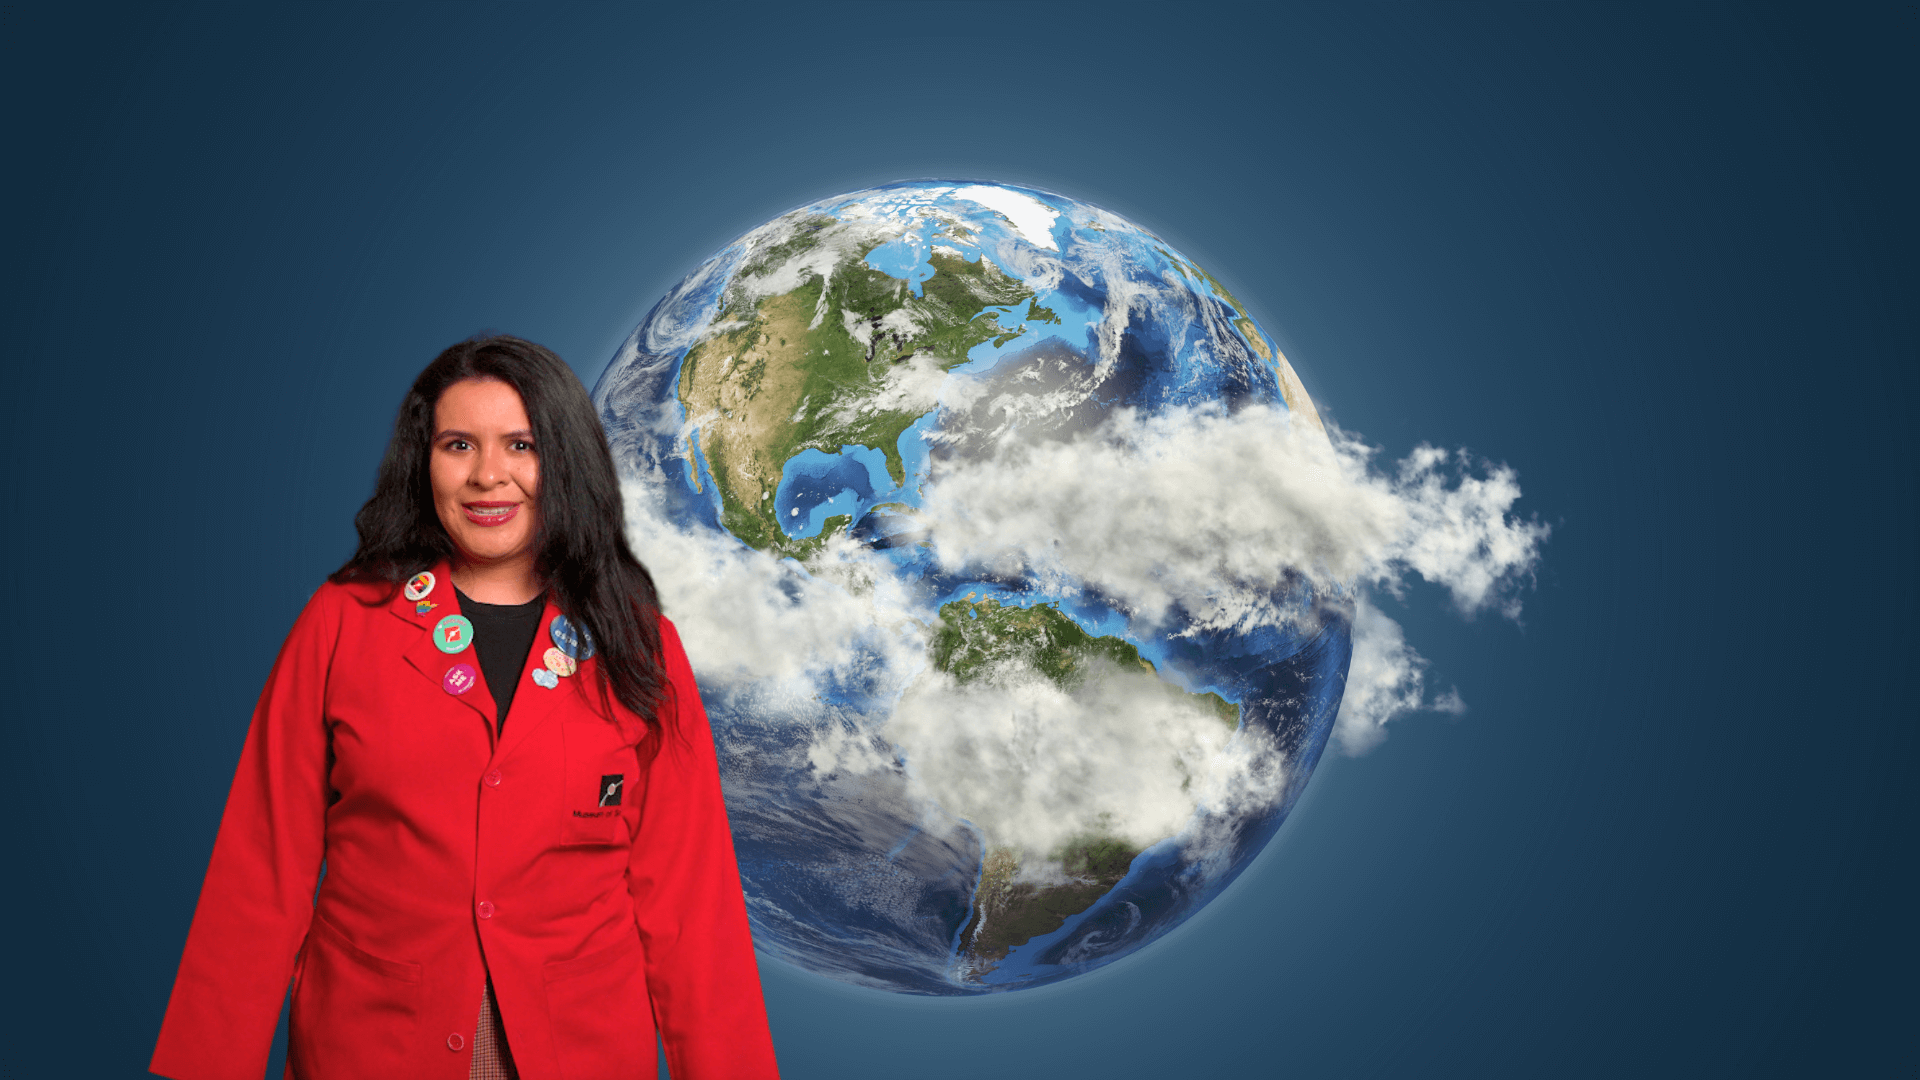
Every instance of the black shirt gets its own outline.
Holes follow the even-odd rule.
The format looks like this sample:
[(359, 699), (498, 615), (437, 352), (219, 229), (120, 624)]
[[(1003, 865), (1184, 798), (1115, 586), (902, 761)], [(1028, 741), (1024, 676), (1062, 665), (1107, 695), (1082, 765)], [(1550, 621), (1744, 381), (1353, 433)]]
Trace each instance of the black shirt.
[(474, 645), (482, 675), (496, 703), (496, 735), (502, 730), (520, 675), (537, 633), (545, 602), (544, 594), (522, 605), (498, 605), (474, 601), (455, 587), (455, 593), (461, 613), (474, 625)]

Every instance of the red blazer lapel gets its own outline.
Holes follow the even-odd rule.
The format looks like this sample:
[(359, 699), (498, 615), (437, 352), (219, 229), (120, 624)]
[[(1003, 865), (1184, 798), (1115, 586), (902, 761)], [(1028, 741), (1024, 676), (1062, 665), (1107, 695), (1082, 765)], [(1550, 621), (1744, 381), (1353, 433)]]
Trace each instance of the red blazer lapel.
[[(404, 656), (413, 668), (445, 693), (476, 711), (492, 730), (498, 707), (484, 681), (471, 637), (471, 625), (459, 624), (443, 627), (450, 617), (461, 615), (447, 563), (443, 562), (427, 573), (432, 574), (432, 586), (423, 592), (416, 588), (417, 599), (410, 599), (403, 590), (389, 607), (394, 615), (420, 630), (418, 638), (405, 649)], [(457, 635), (448, 645), (459, 645), (458, 651), (448, 653), (440, 646), (440, 638)]]

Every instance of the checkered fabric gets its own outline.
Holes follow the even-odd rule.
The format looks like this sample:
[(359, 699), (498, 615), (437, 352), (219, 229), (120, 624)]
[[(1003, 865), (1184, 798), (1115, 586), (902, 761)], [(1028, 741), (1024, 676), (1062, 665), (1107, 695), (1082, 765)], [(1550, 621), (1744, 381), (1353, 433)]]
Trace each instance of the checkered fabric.
[(512, 1059), (503, 1024), (496, 1007), (490, 977), (486, 981), (473, 1044), (473, 1054), (470, 1067), (469, 1080), (520, 1080)]

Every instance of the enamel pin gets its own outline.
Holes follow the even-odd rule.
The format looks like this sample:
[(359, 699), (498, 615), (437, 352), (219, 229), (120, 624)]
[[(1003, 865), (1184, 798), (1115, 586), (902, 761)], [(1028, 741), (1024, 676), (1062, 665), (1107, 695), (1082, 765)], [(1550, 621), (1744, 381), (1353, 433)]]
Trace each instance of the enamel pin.
[(571, 676), (577, 669), (577, 663), (558, 648), (549, 648), (544, 654), (543, 659), (546, 669), (556, 676), (563, 677)]
[(543, 667), (532, 670), (532, 678), (535, 683), (544, 688), (551, 689), (557, 687), (559, 679), (552, 671)]
[(431, 593), (436, 584), (436, 577), (430, 572), (422, 572), (408, 581), (403, 590), (405, 597), (410, 601), (419, 601)]

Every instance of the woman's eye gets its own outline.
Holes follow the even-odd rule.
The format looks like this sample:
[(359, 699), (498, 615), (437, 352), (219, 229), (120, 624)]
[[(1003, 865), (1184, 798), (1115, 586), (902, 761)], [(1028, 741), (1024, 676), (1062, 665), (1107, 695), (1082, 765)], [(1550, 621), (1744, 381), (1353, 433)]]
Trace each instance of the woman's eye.
[(529, 452), (533, 450), (532, 443), (522, 440), (516, 440), (512, 445), (513, 449), (518, 451)]
[(453, 451), (463, 451), (471, 448), (470, 444), (465, 440), (461, 439), (453, 439), (448, 442), (446, 449)]

